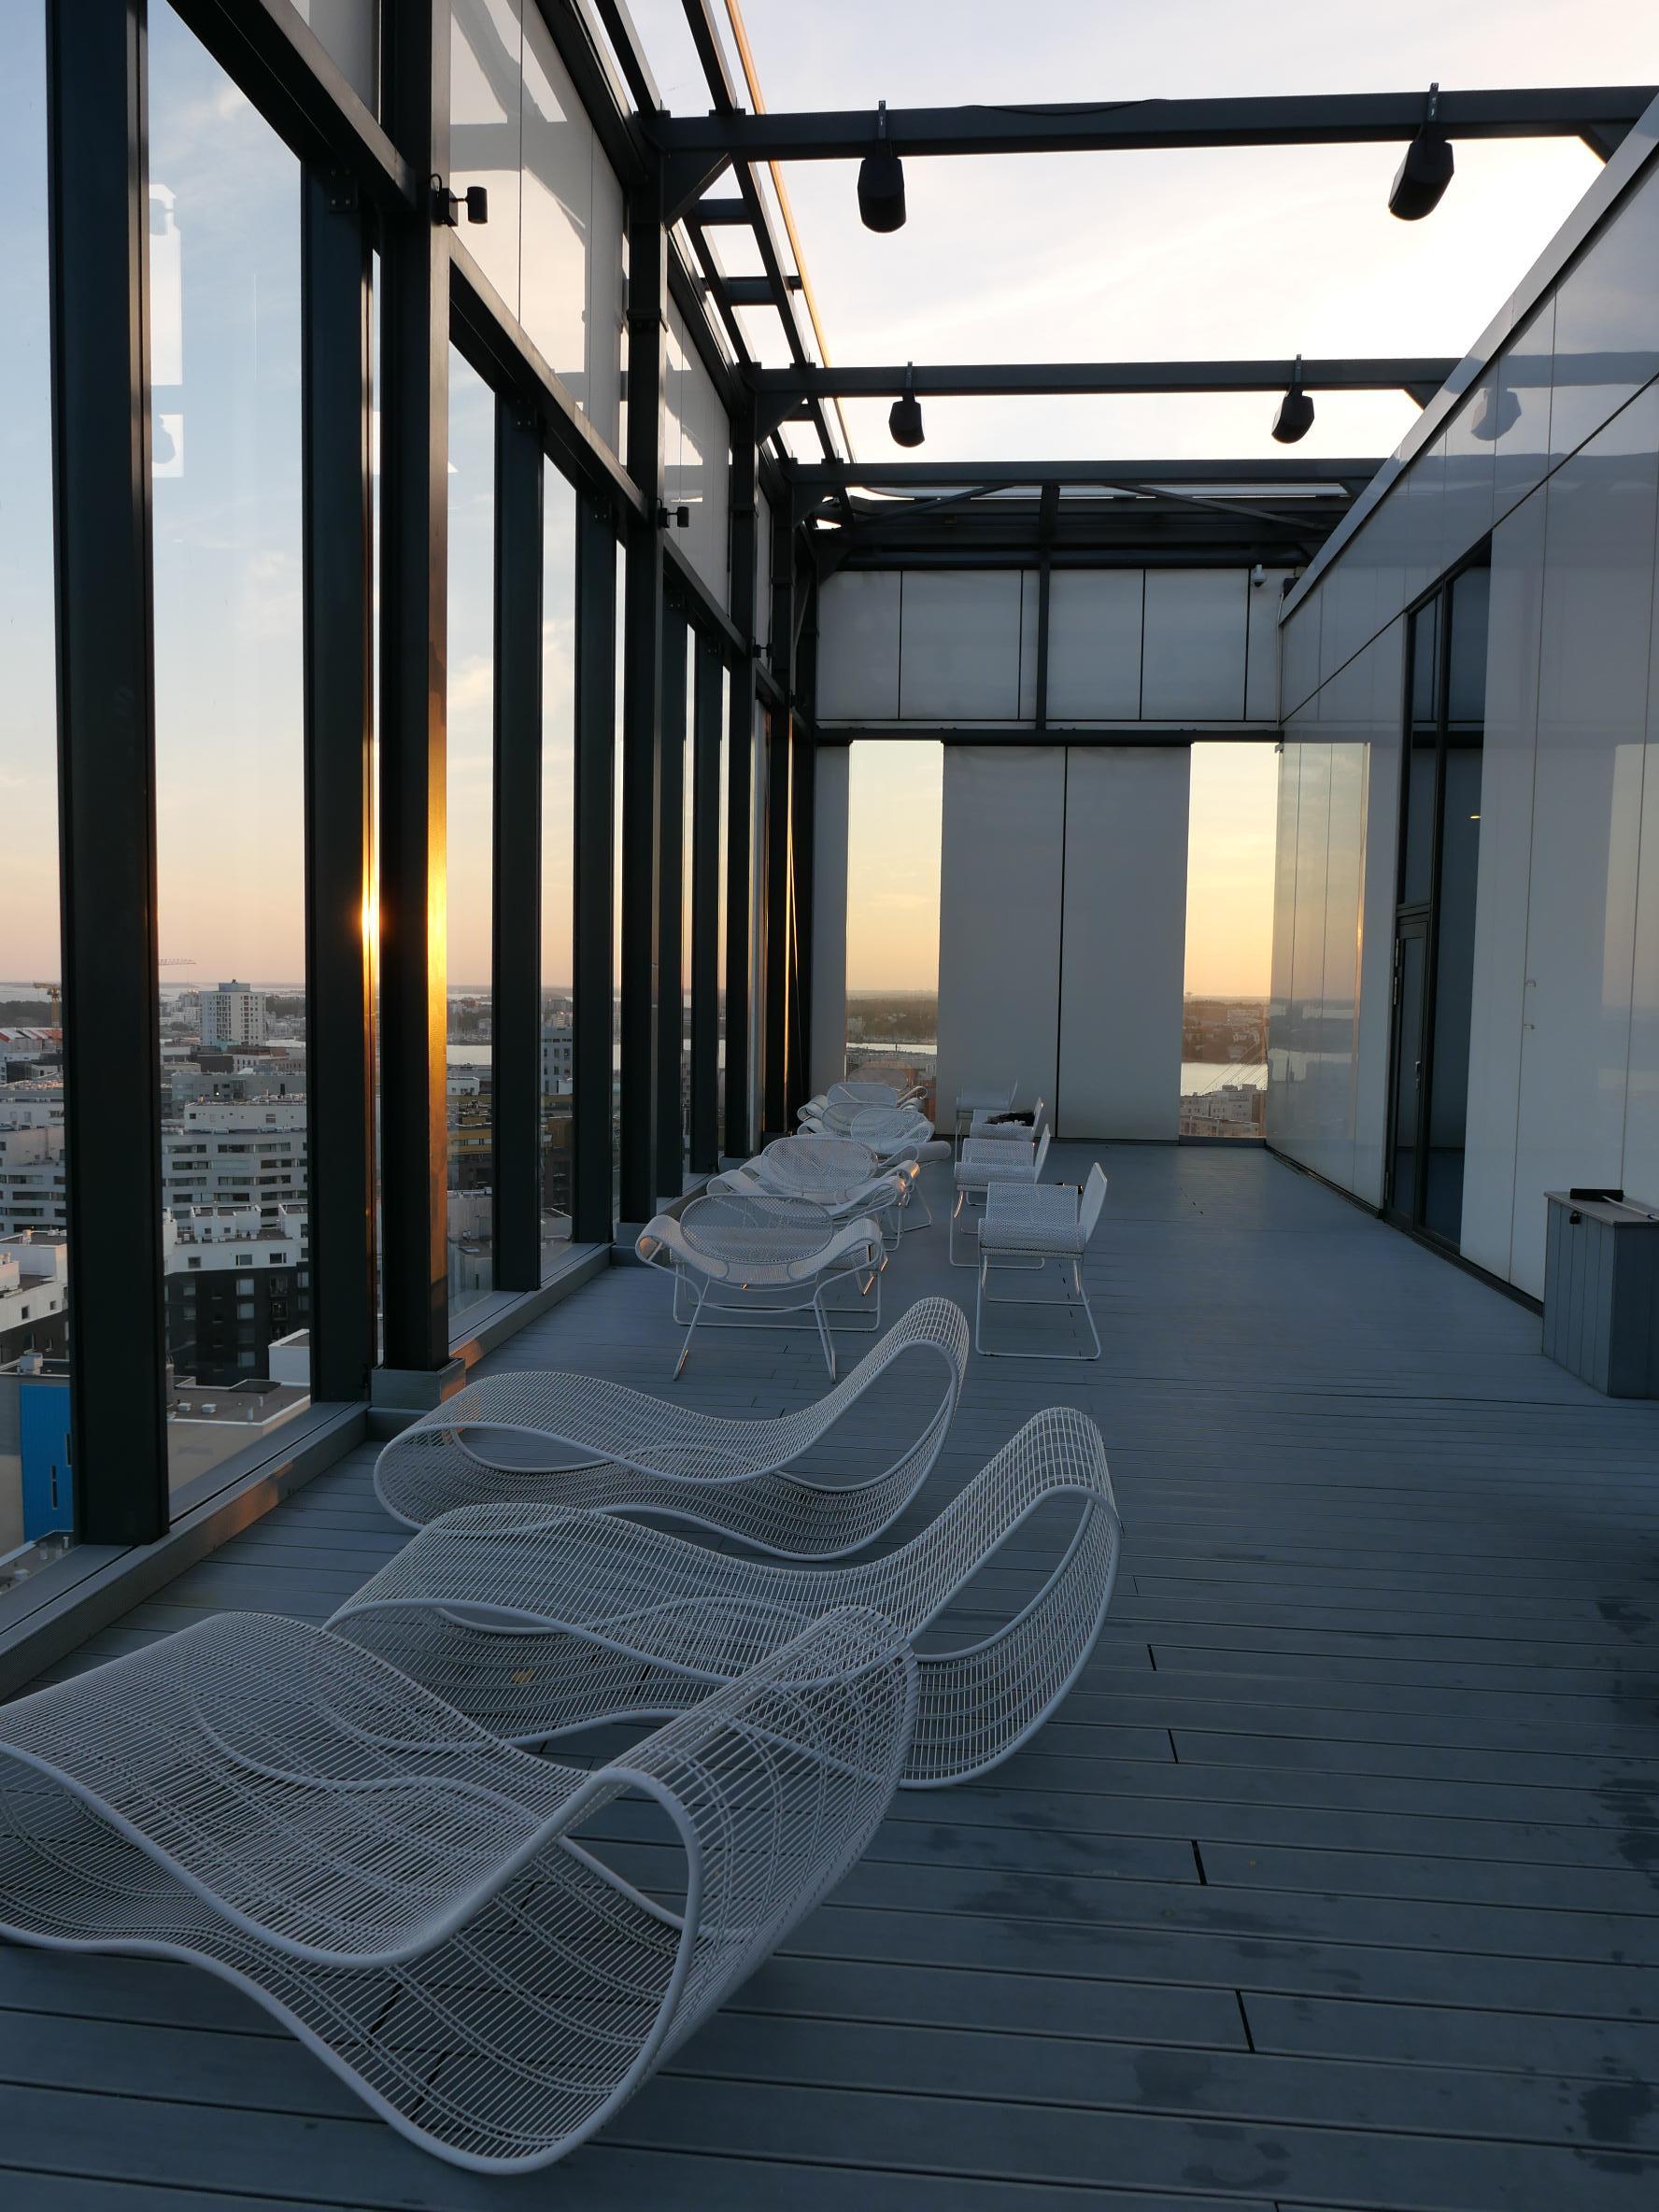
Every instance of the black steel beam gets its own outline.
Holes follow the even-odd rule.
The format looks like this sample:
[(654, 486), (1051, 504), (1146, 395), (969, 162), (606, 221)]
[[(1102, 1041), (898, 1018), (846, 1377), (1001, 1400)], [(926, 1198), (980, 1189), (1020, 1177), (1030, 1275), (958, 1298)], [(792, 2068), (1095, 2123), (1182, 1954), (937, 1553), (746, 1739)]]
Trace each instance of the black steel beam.
[(688, 706), (688, 626), (683, 601), (675, 594), (665, 603), (661, 656), (661, 759), (659, 786), (657, 1041), (656, 1193), (659, 1198), (675, 1198), (683, 1188), (685, 1170), (684, 1119), (682, 1096), (685, 1021), (684, 820)]
[(757, 524), (757, 439), (752, 409), (734, 418), (731, 425), (730, 588), (732, 616), (744, 645), (731, 664), (728, 708), (727, 855), (726, 890), (727, 928), (724, 972), (725, 1109), (720, 1142), (728, 1155), (744, 1159), (754, 1150), (749, 1106), (749, 1036), (752, 975), (751, 964), (752, 770), (756, 696)]
[[(809, 1071), (813, 1052), (812, 1006), (815, 894), (815, 764), (812, 731), (799, 714), (792, 717), (789, 830), (790, 846), (792, 975), (790, 999), (789, 1054), (786, 1083), (787, 1127), (794, 1127), (797, 1111), (810, 1094)], [(805, 600), (798, 642), (794, 688), (801, 700), (815, 704), (817, 659), (817, 582), (809, 570), (804, 581)]]
[(1048, 744), (1166, 747), (1214, 742), (1258, 744), (1274, 740), (1278, 734), (1277, 722), (1154, 725), (1135, 722), (1081, 727), (1052, 719), (1042, 729), (1031, 723), (941, 723), (861, 721), (821, 725), (810, 734), (813, 745), (846, 745), (856, 742), (931, 742), (948, 744), (1014, 746)]
[(789, 931), (790, 732), (795, 637), (795, 516), (787, 509), (773, 518), (771, 642), (772, 672), (780, 698), (768, 716), (765, 759), (766, 787), (762, 851), (757, 861), (762, 883), (761, 1133), (783, 1133), (788, 1127), (787, 1099), (790, 957)]
[(1438, 390), (1459, 364), (1456, 357), (1392, 357), (1335, 360), (1255, 360), (858, 366), (762, 368), (750, 372), (763, 419), (806, 397), (886, 397), (913, 389), (919, 397), (1281, 392), (1297, 377), (1304, 388), (1314, 391)]
[[(1425, 121), (1426, 90), (1406, 92), (887, 109), (886, 138), (901, 157), (1393, 142), (1413, 138)], [(1437, 129), (1452, 139), (1583, 136), (1587, 132), (1631, 125), (1652, 101), (1659, 86), (1440, 90), (1435, 117)], [(856, 160), (870, 152), (877, 137), (876, 110), (750, 114), (730, 111), (656, 119), (654, 128), (664, 147), (677, 153), (725, 152), (737, 162)]]
[(498, 398), (496, 408), (492, 953), (493, 1280), (496, 1290), (529, 1291), (540, 1283), (542, 744), (544, 456), (536, 420), (514, 400)]
[(615, 789), (617, 749), (616, 647), (617, 543), (609, 506), (588, 496), (578, 495), (576, 509), (576, 589), (574, 787), (573, 1239), (585, 1243), (610, 1242), (613, 1225), (613, 1102), (615, 1025)]
[(686, 220), (699, 228), (731, 227), (750, 227), (749, 207), (740, 195), (724, 194), (700, 200), (688, 213)]
[(302, 187), (305, 753), (307, 1166), (311, 1289), (310, 1383), (316, 1400), (362, 1398), (376, 1356), (375, 1110), (374, 1099), (376, 996), (374, 915), (373, 508), (370, 450), (372, 260), (362, 207), (350, 177), (307, 167)]
[(1112, 488), (1166, 484), (1239, 487), (1241, 496), (1270, 487), (1368, 483), (1382, 464), (1382, 459), (1295, 459), (1274, 457), (1255, 461), (1228, 458), (1208, 461), (1186, 458), (1172, 460), (962, 461), (791, 463), (788, 477), (804, 493), (830, 493), (844, 487), (929, 491), (972, 486), (994, 488), (1028, 487), (1034, 497), (1045, 482), (1072, 487)]
[[(447, 475), (448, 433), (449, 250), (423, 201), (414, 212), (386, 223), (382, 242), (382, 525), (380, 697), (380, 935), (383, 1356), (388, 1368), (420, 1371), (442, 1368), (449, 1357), (447, 1276), (446, 949), (440, 936), (446, 882)], [(389, 121), (396, 143), (421, 175), (447, 173), (449, 11), (432, 0), (407, 0), (385, 23)]]
[(690, 961), (691, 997), (689, 1164), (694, 1173), (709, 1173), (718, 1169), (721, 1141), (718, 1099), (722, 970), (720, 934), (721, 861), (720, 844), (723, 659), (712, 638), (696, 634), (692, 738), (693, 808)]
[(151, 572), (151, 490), (147, 292), (145, 12), (142, 0), (50, 0), (47, 9), (47, 77), (65, 1132), (75, 1528), (82, 1541), (129, 1545), (158, 1538), (168, 1526), (168, 1459), (165, 1429)]
[(665, 572), (661, 521), (665, 486), (664, 411), (668, 327), (668, 239), (654, 195), (642, 191), (630, 206), (628, 461), (630, 474), (645, 497), (646, 511), (631, 518), (627, 541), (623, 657), (621, 992), (621, 1219), (643, 1224), (656, 1211), (657, 1166), (659, 938), (662, 750), (661, 671)]

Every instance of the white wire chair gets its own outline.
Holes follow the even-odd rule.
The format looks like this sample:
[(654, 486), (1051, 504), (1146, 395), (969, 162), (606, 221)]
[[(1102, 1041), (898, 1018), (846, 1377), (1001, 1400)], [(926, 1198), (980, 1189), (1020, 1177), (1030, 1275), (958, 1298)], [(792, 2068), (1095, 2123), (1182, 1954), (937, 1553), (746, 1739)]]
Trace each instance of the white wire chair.
[(819, 1118), (827, 1107), (833, 1106), (840, 1110), (868, 1106), (879, 1108), (911, 1105), (926, 1095), (923, 1086), (914, 1084), (905, 1085), (877, 1079), (849, 1079), (830, 1085), (826, 1092), (815, 1095), (797, 1110), (797, 1121), (803, 1122)]
[[(780, 1418), (737, 1418), (708, 1413), (598, 1378), (556, 1371), (507, 1373), (474, 1381), (385, 1444), (373, 1476), (380, 1503), (404, 1526), (416, 1529), (463, 1505), (504, 1503), (522, 1509), (553, 1504), (621, 1513), (650, 1513), (735, 1538), (758, 1551), (789, 1559), (829, 1559), (857, 1551), (884, 1531), (913, 1498), (937, 1462), (959, 1401), (970, 1353), (970, 1326), (960, 1306), (937, 1296), (916, 1301), (823, 1398)], [(856, 1482), (823, 1483), (799, 1471), (799, 1463), (829, 1438), (880, 1378), (900, 1365), (922, 1380), (940, 1373), (937, 1397), (923, 1391), (886, 1414), (886, 1432), (897, 1453), (880, 1471)]]
[[(1084, 1186), (994, 1184), (987, 1190), (985, 1212), (978, 1228), (979, 1263), (974, 1331), (975, 1350), (985, 1355), (1053, 1359), (1099, 1359), (1102, 1347), (1084, 1282), (1083, 1260), (1103, 1209), (1109, 1184), (1102, 1166), (1096, 1161)], [(1081, 1312), (1094, 1347), (1092, 1353), (999, 1348), (984, 1341), (985, 1308), (1000, 1304), (1046, 1305), (1057, 1312)], [(1015, 1292), (994, 1293), (989, 1284), (992, 1271), (1045, 1273), (1051, 1262), (1071, 1280), (1071, 1294), (1062, 1298), (1023, 1297)]]
[(710, 1191), (792, 1197), (823, 1206), (837, 1221), (868, 1214), (881, 1223), (886, 1244), (898, 1242), (902, 1210), (910, 1196), (910, 1179), (900, 1171), (884, 1171), (869, 1147), (849, 1138), (804, 1133), (775, 1140), (741, 1169), (731, 1170), (710, 1181)]
[(976, 1198), (983, 1203), (992, 1185), (1035, 1186), (1039, 1182), (1051, 1141), (1051, 1130), (1045, 1126), (1034, 1142), (1005, 1139), (966, 1139), (955, 1167), (955, 1199), (949, 1231), (949, 1256), (952, 1266), (975, 1266), (975, 1255), (957, 1256), (957, 1223), (966, 1220)]
[[(1076, 1521), (1060, 1560), (1033, 1596), (1000, 1625), (954, 1648), (919, 1652), (919, 1719), (902, 1779), (907, 1788), (953, 1785), (993, 1768), (1028, 1738), (1069, 1689), (1093, 1647), (1111, 1599), (1122, 1534), (1099, 1428), (1078, 1410), (1059, 1407), (1037, 1414), (915, 1538), (889, 1555), (862, 1565), (794, 1568), (724, 1555), (666, 1532), (582, 1511), (503, 1506), (467, 1508), (431, 1524), (333, 1617), (334, 1632), (362, 1639), (498, 1736), (533, 1745), (601, 1721), (638, 1720), (680, 1709), (797, 1636), (815, 1616), (848, 1605), (872, 1608), (912, 1638), (929, 1628), (1044, 1502), (1062, 1496), (1076, 1505)], [(977, 1590), (966, 1601), (981, 1615), (991, 1600)]]
[(884, 1170), (905, 1172), (911, 1184), (907, 1207), (920, 1206), (921, 1214), (915, 1227), (931, 1227), (933, 1218), (919, 1177), (923, 1166), (952, 1157), (952, 1145), (934, 1137), (933, 1125), (914, 1107), (863, 1109), (853, 1117), (851, 1130), (854, 1140), (868, 1146)]
[[(885, 1254), (881, 1227), (868, 1214), (838, 1222), (820, 1205), (768, 1193), (709, 1191), (690, 1201), (679, 1216), (658, 1214), (642, 1230), (635, 1247), (641, 1260), (670, 1274), (674, 1282), (673, 1318), (687, 1330), (674, 1370), (675, 1380), (683, 1372), (698, 1326), (790, 1328), (807, 1312), (813, 1316), (831, 1380), (838, 1370), (831, 1325), (871, 1333), (880, 1327), (880, 1281)], [(847, 1283), (855, 1293), (851, 1306), (831, 1304), (827, 1294)]]
[(954, 1108), (955, 1142), (958, 1144), (970, 1132), (975, 1113), (1006, 1113), (1014, 1107), (1018, 1092), (1017, 1082), (1003, 1085), (961, 1086), (957, 1092)]
[(1045, 1120), (1047, 1103), (1040, 1096), (1028, 1113), (1023, 1112), (1015, 1117), (1012, 1109), (998, 1113), (981, 1109), (973, 1113), (968, 1134), (970, 1138), (1034, 1142)]
[[(614, 1761), (588, 1773), (532, 1756), (495, 1738), (358, 1643), (301, 1622), (222, 1614), (0, 1709), (0, 1935), (50, 1949), (147, 1953), (204, 1965), (263, 2004), (400, 2133), (455, 2165), (482, 2173), (544, 2167), (592, 2134), (850, 1867), (886, 1809), (907, 1756), (917, 1700), (909, 1643), (874, 1614), (845, 1611), (824, 1619)], [(574, 1837), (589, 1815), (629, 1789), (656, 1800), (686, 1852), (683, 1900), (676, 1909), (646, 1898)]]

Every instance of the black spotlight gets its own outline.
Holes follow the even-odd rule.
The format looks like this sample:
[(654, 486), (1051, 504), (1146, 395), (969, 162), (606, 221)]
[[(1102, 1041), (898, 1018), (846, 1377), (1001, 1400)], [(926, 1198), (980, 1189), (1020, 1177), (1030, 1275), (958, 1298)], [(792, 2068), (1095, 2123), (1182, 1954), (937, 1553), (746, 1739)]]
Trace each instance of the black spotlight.
[(905, 447), (917, 447), (924, 443), (924, 428), (921, 409), (914, 390), (914, 363), (907, 367), (906, 389), (895, 401), (889, 414), (889, 432), (895, 443)]
[(861, 162), (858, 183), (858, 197), (860, 216), (865, 227), (878, 233), (893, 233), (903, 226), (907, 218), (902, 163), (886, 140), (886, 101), (878, 106), (878, 147)]
[(1469, 423), (1469, 435), (1485, 442), (1496, 442), (1518, 422), (1523, 411), (1519, 398), (1512, 389), (1487, 384), (1482, 390)]
[(1388, 201), (1389, 212), (1400, 220), (1415, 221), (1430, 214), (1439, 204), (1453, 176), (1454, 161), (1452, 144), (1434, 127), (1439, 87), (1431, 84), (1425, 123), (1409, 146), (1394, 179)]
[(1306, 435), (1314, 421), (1314, 405), (1312, 398), (1301, 387), (1301, 357), (1298, 353), (1292, 382), (1280, 404), (1271, 428), (1271, 435), (1275, 441), (1283, 444), (1294, 444)]

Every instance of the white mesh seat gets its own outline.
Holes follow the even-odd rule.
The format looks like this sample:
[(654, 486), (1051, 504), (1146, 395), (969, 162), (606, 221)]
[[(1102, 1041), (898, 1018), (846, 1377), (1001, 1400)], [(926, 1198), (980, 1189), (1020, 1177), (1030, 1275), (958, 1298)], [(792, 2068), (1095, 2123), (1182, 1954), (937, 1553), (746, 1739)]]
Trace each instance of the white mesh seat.
[(931, 1227), (933, 1217), (919, 1182), (922, 1166), (952, 1157), (952, 1145), (934, 1137), (933, 1125), (914, 1107), (863, 1109), (853, 1117), (850, 1130), (855, 1140), (870, 1147), (883, 1170), (900, 1170), (910, 1176), (911, 1193), (906, 1205), (921, 1209), (916, 1227)]
[(961, 1086), (957, 1092), (954, 1111), (955, 1137), (957, 1143), (970, 1132), (975, 1113), (1003, 1113), (1013, 1108), (1017, 1096), (1018, 1084), (1002, 1085)]
[(1045, 1121), (1046, 1102), (1040, 1097), (1028, 1113), (1021, 1112), (1016, 1118), (1013, 1108), (1000, 1113), (978, 1109), (973, 1113), (968, 1134), (971, 1139), (1011, 1140), (1016, 1141), (1034, 1142)]
[(1006, 1184), (1028, 1188), (1038, 1184), (1050, 1144), (1051, 1130), (1045, 1126), (1034, 1142), (1028, 1140), (969, 1138), (964, 1143), (955, 1168), (955, 1201), (950, 1227), (949, 1259), (954, 1266), (975, 1265), (973, 1255), (957, 1256), (957, 1223), (966, 1221), (973, 1201), (983, 1202), (992, 1185)]
[[(712, 1190), (689, 1202), (679, 1216), (658, 1214), (643, 1229), (635, 1246), (641, 1260), (672, 1275), (674, 1285), (673, 1319), (687, 1330), (674, 1374), (683, 1371), (697, 1326), (791, 1327), (809, 1312), (815, 1322), (829, 1373), (837, 1373), (831, 1326), (872, 1331), (880, 1326), (880, 1280), (885, 1250), (880, 1225), (867, 1214), (838, 1222), (822, 1206), (773, 1194)], [(829, 1294), (841, 1285), (852, 1286), (851, 1304), (831, 1304)]]
[[(463, 1505), (503, 1503), (523, 1508), (547, 1504), (659, 1515), (740, 1538), (756, 1549), (787, 1558), (831, 1559), (860, 1548), (886, 1528), (915, 1495), (937, 1461), (958, 1402), (971, 1346), (966, 1316), (953, 1301), (930, 1297), (913, 1305), (843, 1380), (815, 1403), (776, 1420), (716, 1416), (594, 1377), (544, 1370), (497, 1375), (474, 1382), (390, 1440), (374, 1470), (376, 1494), (390, 1515), (412, 1528)], [(919, 1402), (907, 1394), (894, 1457), (879, 1471), (855, 1482), (819, 1483), (794, 1469), (888, 1369), (901, 1363), (920, 1375)]]
[[(1099, 1359), (1102, 1348), (1083, 1279), (1083, 1260), (1103, 1208), (1108, 1187), (1105, 1171), (1097, 1160), (1084, 1186), (994, 1184), (987, 1190), (985, 1212), (979, 1227), (979, 1275), (976, 1297), (975, 1348), (985, 1355)], [(1063, 1279), (1069, 1274), (1072, 1289), (1063, 1302), (1064, 1310), (1080, 1310), (1094, 1345), (1092, 1353), (998, 1348), (984, 1341), (984, 1318), (986, 1306), (1011, 1304), (1061, 1308), (1062, 1301), (991, 1290), (992, 1272), (1045, 1274), (1051, 1262)]]
[(898, 1242), (902, 1210), (910, 1195), (910, 1179), (902, 1172), (883, 1169), (869, 1147), (847, 1137), (804, 1134), (775, 1140), (742, 1169), (730, 1170), (710, 1182), (709, 1190), (794, 1197), (822, 1206), (838, 1221), (867, 1214), (880, 1222), (886, 1245)]
[[(291, 1620), (223, 1614), (0, 1709), (0, 1935), (47, 1948), (149, 1953), (206, 1966), (266, 2006), (399, 2132), (455, 2164), (480, 2172), (542, 2167), (593, 2134), (851, 1866), (886, 1810), (906, 1759), (915, 1709), (915, 1668), (907, 1642), (874, 1615), (846, 1612), (822, 1621), (613, 1762), (588, 1773), (531, 1756), (490, 1736), (356, 1642)], [(659, 1803), (687, 1851), (684, 1910), (650, 1902), (573, 1837), (589, 1814), (630, 1789)]]
[(336, 1613), (330, 1627), (365, 1642), (493, 1732), (518, 1743), (539, 1743), (601, 1720), (639, 1719), (681, 1708), (795, 1637), (816, 1615), (848, 1605), (872, 1608), (913, 1638), (930, 1626), (1046, 1499), (1068, 1497), (1078, 1512), (1065, 1553), (1036, 1595), (1002, 1624), (950, 1649), (919, 1652), (919, 1721), (903, 1778), (907, 1787), (958, 1783), (999, 1764), (1028, 1737), (1069, 1688), (1095, 1642), (1112, 1594), (1122, 1535), (1099, 1429), (1074, 1408), (1039, 1412), (914, 1540), (881, 1560), (828, 1567), (791, 1567), (727, 1556), (665, 1532), (581, 1511), (470, 1507), (431, 1524)]

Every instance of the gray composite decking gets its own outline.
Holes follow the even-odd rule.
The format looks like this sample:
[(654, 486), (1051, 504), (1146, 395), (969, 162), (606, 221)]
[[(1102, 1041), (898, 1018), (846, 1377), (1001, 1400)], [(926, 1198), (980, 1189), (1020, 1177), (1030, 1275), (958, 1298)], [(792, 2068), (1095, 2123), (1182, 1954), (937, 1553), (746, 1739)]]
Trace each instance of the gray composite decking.
[[(843, 1887), (597, 2142), (537, 2177), (487, 2181), (446, 2167), (402, 2142), (250, 2002), (188, 1967), (0, 1950), (0, 2205), (28, 2212), (228, 2212), (233, 2205), (616, 2207), (617, 2212), (1053, 2212), (1297, 2207), (1299, 2212), (1634, 2212), (1659, 2200), (1659, 1405), (1605, 1401), (1542, 1359), (1536, 1316), (1255, 1149), (1105, 1147), (1113, 1189), (1089, 1267), (1106, 1356), (1093, 1368), (975, 1360), (929, 1510), (1042, 1403), (1077, 1401), (1101, 1424), (1127, 1529), (1123, 1576), (1099, 1653), (1037, 1743), (977, 1786), (907, 1796)], [(322, 1617), (401, 1541), (372, 1499), (368, 1451), (354, 1454), (76, 1655), (88, 1664), (221, 1607)], [(674, 1340), (659, 1277), (617, 1267), (493, 1355), (495, 1366), (575, 1366), (667, 1390)], [(776, 1411), (824, 1386), (812, 1337), (725, 1334), (700, 1340), (680, 1390), (708, 1407)], [(971, 1298), (972, 1273), (945, 1269), (942, 1225), (906, 1242), (888, 1271), (889, 1313), (930, 1289)], [(617, 1808), (615, 1855), (649, 1883), (659, 1847)], [(1046, 1538), (996, 1573), (1005, 1599)], [(1078, 1178), (1089, 1154), (1057, 1146), (1051, 1173)]]

